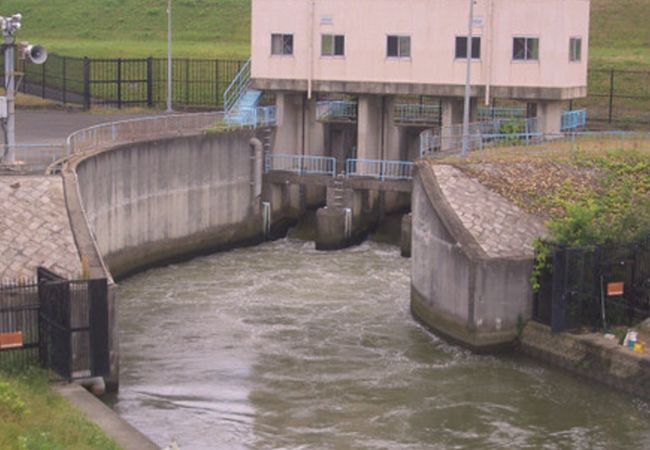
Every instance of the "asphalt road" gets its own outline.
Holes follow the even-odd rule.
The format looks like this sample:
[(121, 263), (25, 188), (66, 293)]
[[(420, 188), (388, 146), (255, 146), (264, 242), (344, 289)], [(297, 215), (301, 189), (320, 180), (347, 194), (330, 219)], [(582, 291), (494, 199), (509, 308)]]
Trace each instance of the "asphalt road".
[(153, 115), (157, 115), (156, 112), (146, 113), (119, 114), (107, 114), (82, 112), (46, 111), (18, 110), (16, 114), (16, 145), (37, 144), (62, 145), (68, 135), (77, 130), (89, 127), (97, 124)]

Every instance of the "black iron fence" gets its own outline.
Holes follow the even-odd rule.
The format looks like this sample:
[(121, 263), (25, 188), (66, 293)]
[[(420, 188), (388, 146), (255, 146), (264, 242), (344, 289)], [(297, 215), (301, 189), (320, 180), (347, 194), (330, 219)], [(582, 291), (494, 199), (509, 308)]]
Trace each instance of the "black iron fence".
[(546, 269), (539, 280), (541, 288), (535, 295), (533, 319), (550, 326), (556, 332), (585, 328), (594, 329), (606, 329), (617, 326), (632, 326), (650, 317), (650, 236), (645, 239), (623, 246), (604, 246), (583, 248), (553, 247)]
[[(37, 65), (22, 61), (17, 64), (24, 75), (18, 89), (22, 92), (67, 104), (76, 104), (89, 108), (96, 105), (120, 108), (125, 107), (163, 107), (167, 102), (167, 60), (159, 58), (127, 59), (98, 59), (69, 57), (51, 54), (45, 64)], [(176, 108), (204, 108), (219, 109), (223, 107), (223, 94), (246, 61), (233, 59), (173, 59), (172, 70), (172, 82), (173, 104)], [(0, 62), (2, 73), (4, 73), (3, 62)]]
[(572, 105), (574, 109), (587, 108), (588, 112), (588, 121), (591, 126), (614, 127), (618, 129), (628, 129), (650, 126), (650, 70), (591, 69), (588, 73), (588, 96), (584, 99), (574, 101)]
[(43, 268), (38, 268), (37, 281), (0, 285), (0, 367), (15, 369), (37, 364), (50, 370), (54, 376), (68, 380), (107, 375), (109, 371), (107, 285), (106, 279), (88, 280), (66, 280)]

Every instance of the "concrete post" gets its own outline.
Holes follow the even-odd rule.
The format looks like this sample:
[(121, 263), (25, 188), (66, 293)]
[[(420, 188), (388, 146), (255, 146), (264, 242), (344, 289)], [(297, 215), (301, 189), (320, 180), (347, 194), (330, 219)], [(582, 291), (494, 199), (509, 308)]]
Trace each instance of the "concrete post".
[(303, 150), (304, 137), (303, 120), (304, 94), (278, 92), (276, 95), (277, 117), (277, 124), (275, 142), (273, 153), (296, 154), (302, 154)]
[(460, 126), (462, 124), (463, 116), (463, 99), (459, 97), (452, 98), (446, 98), (442, 100), (442, 109), (441, 113), (442, 117), (441, 142), (441, 150), (444, 151), (456, 149), (460, 149), (461, 147), (462, 130)]
[(382, 159), (381, 154), (382, 122), (382, 104), (380, 96), (372, 95), (363, 95), (358, 98), (358, 136), (357, 159)]
[(562, 102), (558, 101), (540, 101), (537, 106), (538, 132), (545, 134), (559, 134), (561, 129)]

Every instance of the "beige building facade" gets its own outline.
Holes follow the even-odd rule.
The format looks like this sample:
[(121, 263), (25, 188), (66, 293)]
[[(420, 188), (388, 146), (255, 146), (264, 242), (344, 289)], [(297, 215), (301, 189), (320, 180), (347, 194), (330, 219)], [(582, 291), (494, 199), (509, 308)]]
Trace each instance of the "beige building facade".
[[(324, 93), (345, 94), (357, 98), (358, 108), (356, 157), (381, 159), (403, 159), (409, 156), (407, 133), (390, 120), (397, 100), (402, 95), (424, 95), (439, 98), (441, 105), (441, 126), (457, 125), (462, 118), (462, 101), (467, 67), (469, 2), (464, 0), (252, 0), (252, 56), (251, 77), (254, 88), (277, 93), (278, 103), (278, 145), (288, 152), (320, 154), (328, 154), (328, 131), (314, 121), (315, 97)], [(563, 102), (586, 96), (590, 0), (475, 0), (472, 38), (472, 118), (479, 104), (488, 104), (494, 99), (514, 99), (527, 102), (539, 120), (540, 132), (559, 132)]]

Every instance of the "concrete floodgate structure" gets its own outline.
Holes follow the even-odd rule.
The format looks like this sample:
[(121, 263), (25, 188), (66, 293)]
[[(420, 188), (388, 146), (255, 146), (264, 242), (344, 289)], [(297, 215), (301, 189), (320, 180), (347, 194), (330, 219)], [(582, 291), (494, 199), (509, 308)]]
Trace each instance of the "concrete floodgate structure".
[(525, 213), (508, 201), (450, 166), (419, 162), (414, 180), (412, 228), (412, 309), (414, 316), (437, 332), (476, 351), (482, 352), (514, 344), (521, 327), (531, 318), (533, 294), (529, 281), (533, 265), (532, 240), (547, 233), (541, 220)]
[[(469, 2), (454, 0), (252, 0), (251, 62), (246, 77), (238, 80), (242, 90), (240, 98), (251, 98), (250, 91), (270, 93), (275, 96), (277, 131), (269, 153), (305, 157), (331, 157), (337, 160), (336, 173), (340, 173), (344, 162), (350, 160), (359, 165), (386, 162), (411, 162), (420, 157), (420, 134), (434, 128), (443, 150), (458, 151), (461, 144), (464, 88), (467, 64), (472, 68), (470, 122), (477, 122), (479, 105), (510, 104), (518, 101), (532, 132), (548, 135), (560, 133), (562, 111), (569, 101), (586, 96), (590, 0), (479, 0), (475, 2), (470, 56), (468, 35)], [(377, 191), (362, 194), (366, 200), (349, 202), (345, 205), (332, 201), (348, 195), (340, 191), (328, 193), (323, 188), (306, 183), (294, 188), (292, 208), (328, 206), (318, 216), (323, 232), (321, 248), (340, 248), (355, 242), (350, 236), (363, 235), (372, 224), (357, 220), (362, 205), (385, 212), (409, 212), (409, 194)], [(346, 213), (352, 215), (353, 231), (345, 236)]]

